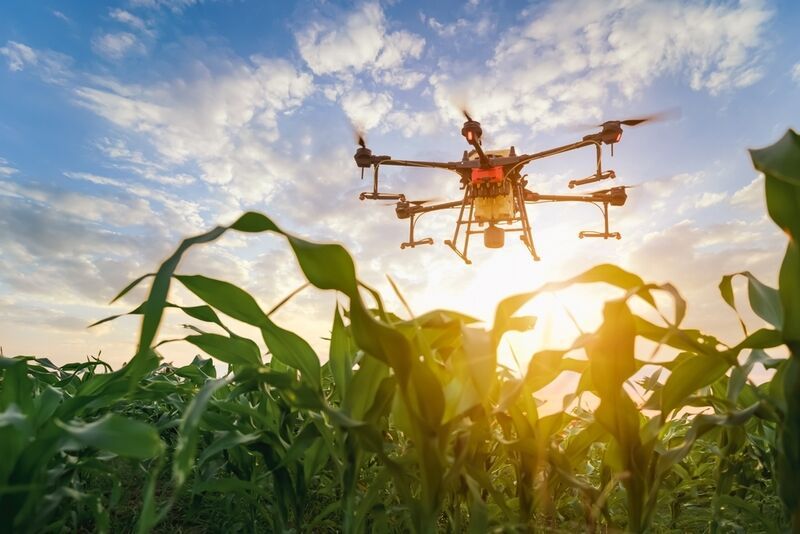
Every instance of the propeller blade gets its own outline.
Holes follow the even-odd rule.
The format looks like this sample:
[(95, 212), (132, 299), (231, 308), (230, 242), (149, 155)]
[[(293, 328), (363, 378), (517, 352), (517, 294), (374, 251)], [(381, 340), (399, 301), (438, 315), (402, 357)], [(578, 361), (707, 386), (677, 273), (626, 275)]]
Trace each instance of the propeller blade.
[[(428, 198), (430, 199), (414, 200), (407, 200), (403, 203), (409, 204), (415, 206), (420, 206), (431, 203), (436, 203), (444, 201), (442, 198)], [(394, 206), (403, 202), (387, 202), (382, 205), (389, 206)]]
[(615, 124), (623, 126), (636, 126), (648, 122), (661, 122), (678, 118), (681, 116), (681, 108), (675, 107), (651, 114), (638, 117), (621, 120), (610, 120), (600, 124), (591, 124), (585, 123), (572, 126), (567, 128), (567, 131), (574, 132), (579, 132), (596, 128), (602, 128), (606, 126)]
[(631, 126), (636, 126), (648, 122), (662, 122), (681, 117), (680, 108), (671, 108), (662, 111), (637, 118), (627, 119), (619, 121), (620, 125)]
[(610, 192), (615, 189), (622, 189), (624, 190), (641, 187), (641, 184), (636, 184), (634, 185), (628, 185), (616, 186), (612, 188), (605, 189), (594, 191), (587, 194), (592, 195), (599, 195), (606, 194)]
[(469, 99), (467, 93), (462, 90), (456, 90), (456, 92), (449, 95), (448, 100), (450, 105), (454, 109), (468, 121), (474, 121), (473, 116), (470, 110)]
[(440, 202), (444, 199), (438, 198), (428, 198), (430, 199), (416, 200), (412, 200), (408, 201), (410, 204), (420, 206), (426, 204)]
[(599, 127), (602, 127), (595, 124), (585, 123), (570, 125), (564, 128), (566, 132), (575, 133), (579, 133)]
[(354, 139), (358, 145), (362, 148), (366, 148), (365, 134), (362, 128), (359, 127), (354, 124), (351, 124), (351, 127)]

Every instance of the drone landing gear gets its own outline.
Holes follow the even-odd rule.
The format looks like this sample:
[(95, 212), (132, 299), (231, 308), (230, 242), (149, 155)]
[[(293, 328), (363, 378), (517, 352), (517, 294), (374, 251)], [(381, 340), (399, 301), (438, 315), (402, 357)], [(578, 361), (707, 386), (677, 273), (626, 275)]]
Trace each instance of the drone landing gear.
[(403, 202), (406, 200), (404, 194), (397, 194), (374, 192), (362, 192), (359, 196), (359, 200), (397, 200)]
[(534, 261), (540, 261), (540, 258), (536, 252), (536, 251), (533, 241), (531, 228), (527, 213), (525, 201), (524, 185), (521, 182), (515, 185), (514, 194), (514, 202), (520, 214), (520, 220), (522, 227), (522, 234), (520, 235), (520, 239), (529, 251)]
[(408, 248), (414, 248), (420, 245), (430, 245), (434, 244), (433, 238), (424, 238), (419, 240), (415, 240), (414, 235), (415, 226), (418, 219), (423, 213), (419, 213), (417, 214), (411, 214), (409, 218), (409, 241), (405, 242), (400, 245), (401, 250)]
[[(475, 207), (472, 186), (468, 185), (465, 189), (465, 194), (460, 208), (453, 239), (443, 241), (450, 248), (468, 265), (472, 263), (468, 256), (468, 251), (470, 236), (476, 234), (484, 234), (484, 242), (488, 248), (498, 248), (502, 246), (503, 239), (498, 238), (497, 232), (521, 232), (520, 239), (526, 246), (535, 262), (540, 260), (533, 244), (532, 234), (526, 211), (523, 186), (519, 183), (515, 183), (510, 187), (513, 199), (513, 209), (512, 216), (505, 221), (510, 225), (520, 223), (518, 227), (500, 228), (495, 225), (495, 221), (478, 220), (475, 216)], [(462, 225), (465, 225), (463, 248), (459, 249), (458, 244), (459, 235)], [(474, 225), (479, 225), (488, 224), (486, 229), (474, 229)]]
[(608, 239), (613, 238), (620, 240), (622, 235), (618, 232), (609, 232), (609, 226), (608, 211), (609, 203), (604, 201), (602, 209), (599, 204), (595, 203), (596, 206), (602, 211), (604, 219), (604, 231), (580, 231), (578, 235), (579, 239), (588, 238), (599, 238)]
[(608, 239), (610, 238), (621, 239), (621, 234), (618, 232), (606, 233), (602, 232), (590, 231), (581, 231), (578, 236), (581, 239), (588, 237), (595, 238), (601, 238)]
[[(407, 198), (402, 194), (384, 193), (378, 191), (379, 164), (376, 163), (373, 174), (373, 190), (368, 192), (360, 192), (359, 197), (360, 201), (367, 200), (396, 200), (400, 202), (405, 202)], [(363, 178), (363, 173), (364, 169), (362, 167), (362, 180)]]
[(400, 245), (401, 250), (407, 248), (414, 248), (420, 245), (433, 245), (434, 243), (433, 238), (425, 238), (420, 240), (416, 241), (405, 242)]

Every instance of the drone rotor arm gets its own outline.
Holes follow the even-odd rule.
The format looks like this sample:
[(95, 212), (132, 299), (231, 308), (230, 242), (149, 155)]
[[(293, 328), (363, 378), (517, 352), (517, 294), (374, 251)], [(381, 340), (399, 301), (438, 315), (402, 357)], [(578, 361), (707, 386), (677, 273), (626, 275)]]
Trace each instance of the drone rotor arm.
[(454, 162), (437, 162), (427, 161), (403, 160), (388, 159), (378, 163), (382, 165), (428, 168), (437, 168), (455, 171), (463, 167), (462, 164)]

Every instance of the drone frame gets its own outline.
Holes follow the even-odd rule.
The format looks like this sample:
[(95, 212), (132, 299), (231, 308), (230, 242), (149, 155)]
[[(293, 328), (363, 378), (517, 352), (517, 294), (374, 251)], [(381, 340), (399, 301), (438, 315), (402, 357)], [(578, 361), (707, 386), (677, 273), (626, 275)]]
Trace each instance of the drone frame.
[[(520, 237), (535, 262), (540, 259), (536, 251), (526, 205), (549, 202), (580, 202), (593, 204), (601, 210), (604, 222), (603, 231), (582, 230), (578, 233), (579, 238), (621, 239), (620, 232), (610, 232), (608, 206), (622, 206), (627, 198), (624, 186), (584, 194), (564, 195), (541, 194), (527, 189), (526, 175), (520, 175), (520, 170), (531, 162), (592, 146), (596, 152), (596, 168), (594, 174), (568, 183), (569, 188), (616, 178), (614, 170), (602, 170), (602, 144), (614, 144), (620, 140), (622, 131), (618, 121), (604, 123), (601, 133), (584, 136), (582, 140), (536, 153), (516, 155), (513, 145), (506, 156), (487, 155), (482, 149), (480, 140), (482, 133), (479, 123), (468, 116), (461, 133), (474, 149), (471, 154), (465, 151), (461, 161), (444, 162), (409, 160), (396, 160), (387, 155), (373, 156), (362, 140), (354, 158), (362, 170), (373, 166), (373, 186), (371, 191), (359, 193), (360, 200), (396, 200), (396, 214), (399, 219), (409, 219), (409, 240), (400, 244), (402, 249), (435, 243), (432, 238), (415, 239), (415, 227), (419, 217), (427, 213), (451, 209), (460, 209), (453, 237), (444, 241), (467, 265), (472, 263), (468, 256), (470, 236), (485, 233), (497, 224), (507, 224), (510, 228), (498, 228), (503, 234), (521, 232)], [(428, 205), (421, 201), (409, 201), (404, 194), (379, 191), (379, 172), (382, 165), (423, 168), (435, 168), (452, 171), (460, 176), (464, 194), (461, 200)], [(475, 169), (489, 170), (502, 168), (502, 183), (508, 180), (512, 202), (511, 216), (500, 220), (482, 220), (475, 217), (476, 186), (471, 177)], [(463, 243), (458, 244), (461, 236)], [(501, 247), (504, 239), (499, 240)]]

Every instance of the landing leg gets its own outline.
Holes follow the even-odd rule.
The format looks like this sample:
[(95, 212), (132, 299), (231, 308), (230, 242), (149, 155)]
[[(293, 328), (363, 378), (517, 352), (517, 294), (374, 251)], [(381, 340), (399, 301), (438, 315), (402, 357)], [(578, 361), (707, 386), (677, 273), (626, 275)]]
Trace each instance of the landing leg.
[(470, 186), (466, 186), (464, 197), (460, 210), (454, 233), (453, 239), (444, 241), (445, 245), (449, 246), (468, 266), (472, 263), (467, 256), (467, 248), (470, 234), (469, 230), (474, 208), (474, 205), (470, 202), (469, 216), (467, 222), (467, 230), (465, 234), (465, 244), (463, 254), (456, 246), (461, 225), (465, 223), (463, 216), (470, 197)]
[(524, 192), (522, 184), (517, 184), (514, 188), (514, 200), (517, 205), (516, 208), (519, 212), (522, 226), (522, 234), (520, 238), (526, 246), (531, 254), (534, 261), (538, 261), (541, 259), (536, 252), (533, 241), (531, 228), (527, 214), (524, 199)]
[(609, 232), (609, 219), (608, 212), (609, 204), (605, 201), (601, 210), (603, 212), (604, 220), (604, 232), (590, 231), (583, 231), (579, 232), (578, 237), (581, 239), (587, 237), (608, 239), (610, 238), (621, 239), (621, 234), (618, 232)]
[(415, 240), (414, 235), (415, 225), (417, 220), (421, 214), (411, 215), (409, 221), (409, 241), (407, 242), (401, 243), (400, 248), (402, 249), (409, 248), (413, 248), (419, 245), (432, 245), (434, 242), (432, 238), (424, 238), (420, 240)]

